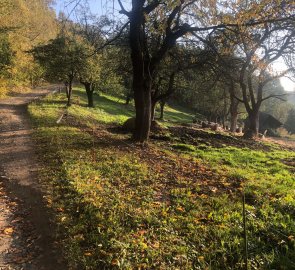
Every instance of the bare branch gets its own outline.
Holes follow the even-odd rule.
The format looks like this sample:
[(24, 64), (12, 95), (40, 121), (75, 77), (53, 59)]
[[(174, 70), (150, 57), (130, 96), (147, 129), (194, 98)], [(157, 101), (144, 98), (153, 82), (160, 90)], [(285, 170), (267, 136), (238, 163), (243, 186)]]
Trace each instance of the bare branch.
[(263, 101), (267, 100), (271, 98), (275, 98), (283, 101), (286, 101), (286, 99), (281, 98), (288, 95), (287, 93), (284, 94), (272, 94), (264, 98), (262, 98), (262, 102)]
[(128, 17), (130, 17), (130, 12), (127, 11), (123, 5), (121, 0), (118, 0), (118, 2), (120, 6), (121, 10), (118, 12), (121, 14), (123, 14), (127, 16)]
[(116, 35), (112, 38), (108, 40), (102, 45), (96, 48), (95, 49), (93, 53), (87, 56), (90, 57), (91, 57), (97, 53), (101, 50), (110, 45), (114, 42), (120, 38), (123, 32), (129, 24), (129, 21), (127, 21), (121, 28), (117, 35)]
[(158, 5), (159, 7), (160, 1), (158, 0), (154, 0), (153, 2), (144, 8), (144, 12), (147, 14), (148, 14), (154, 10)]

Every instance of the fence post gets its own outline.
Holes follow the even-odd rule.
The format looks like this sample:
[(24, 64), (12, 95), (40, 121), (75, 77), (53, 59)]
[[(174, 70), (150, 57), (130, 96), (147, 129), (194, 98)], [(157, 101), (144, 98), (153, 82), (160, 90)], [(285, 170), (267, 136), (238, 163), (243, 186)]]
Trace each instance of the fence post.
[(246, 270), (248, 270), (248, 248), (247, 231), (247, 226), (245, 206), (245, 189), (243, 192), (243, 229), (244, 245), (244, 263), (245, 267), (243, 268)]

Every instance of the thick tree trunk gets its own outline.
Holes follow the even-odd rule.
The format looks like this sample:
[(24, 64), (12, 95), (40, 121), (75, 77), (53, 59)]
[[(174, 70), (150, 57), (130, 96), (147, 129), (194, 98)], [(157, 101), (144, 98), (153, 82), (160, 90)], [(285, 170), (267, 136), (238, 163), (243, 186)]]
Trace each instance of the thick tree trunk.
[(87, 90), (88, 105), (88, 107), (92, 107), (93, 108), (94, 107), (93, 92), (92, 90), (88, 91)]
[(231, 116), (230, 127), (230, 132), (235, 133), (237, 128), (238, 113), (235, 113), (231, 112)]
[(247, 138), (252, 139), (258, 137), (259, 129), (259, 110), (254, 110), (249, 113), (248, 114), (248, 121), (246, 125), (245, 130), (244, 137)]
[(94, 107), (93, 92), (94, 92), (92, 87), (91, 83), (82, 83), (84, 86), (86, 91), (88, 103), (88, 107)]
[(161, 101), (160, 104), (160, 119), (163, 120), (164, 118), (164, 109), (166, 102), (165, 101)]
[(140, 142), (144, 142), (148, 140), (150, 131), (151, 119), (151, 94), (150, 87), (146, 86), (143, 85), (141, 79), (137, 80), (138, 79), (134, 78), (134, 95), (136, 114), (135, 128), (133, 136), (134, 140)]
[(134, 140), (140, 142), (144, 142), (148, 140), (149, 136), (151, 121), (151, 90), (153, 70), (150, 66), (150, 56), (145, 45), (145, 33), (144, 26), (145, 16), (143, 8), (145, 1), (140, 1), (132, 0), (132, 11), (130, 17), (130, 40), (131, 56), (133, 71), (133, 79), (132, 88), (134, 96), (136, 115), (135, 128), (133, 136)]

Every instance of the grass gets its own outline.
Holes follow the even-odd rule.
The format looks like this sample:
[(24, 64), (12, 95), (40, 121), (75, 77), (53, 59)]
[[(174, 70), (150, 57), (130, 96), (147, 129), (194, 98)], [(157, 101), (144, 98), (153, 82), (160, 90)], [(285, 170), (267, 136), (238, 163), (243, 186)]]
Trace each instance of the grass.
[[(172, 107), (166, 105), (165, 110), (165, 119), (170, 122), (177, 123), (192, 123), (193, 117), (193, 116), (192, 112), (176, 106)], [(157, 106), (156, 111), (156, 117), (159, 116), (159, 109)]]
[(237, 176), (248, 179), (248, 184), (255, 184), (255, 186), (261, 185), (261, 189), (264, 189), (264, 178), (268, 182), (272, 182), (271, 189), (282, 194), (289, 194), (294, 195), (295, 185), (293, 172), (290, 171), (290, 167), (281, 162), (284, 159), (295, 159), (295, 152), (278, 150), (265, 151), (261, 150), (254, 151), (248, 148), (238, 148), (230, 146), (220, 148), (216, 148), (204, 145), (200, 147), (194, 147), (193, 145), (181, 144), (172, 145), (175, 149), (179, 149), (186, 152), (189, 151), (191, 155), (215, 168), (216, 169), (223, 172), (226, 171), (227, 174)]
[[(44, 162), (43, 178), (48, 190), (47, 200), (49, 206), (56, 210), (56, 221), (59, 225), (59, 235), (69, 262), (69, 269), (243, 269), (242, 191), (245, 187), (249, 243), (249, 259), (252, 269), (295, 269), (294, 254), (295, 214), (294, 173), (282, 160), (295, 158), (293, 152), (270, 146), (268, 151), (224, 145), (219, 148), (205, 144), (194, 145), (184, 141), (159, 143), (153, 140), (145, 150), (129, 143), (127, 135), (107, 133), (106, 126), (120, 124), (133, 115), (133, 108), (123, 104), (123, 100), (104, 95), (95, 97), (96, 108), (90, 109), (85, 106), (86, 100), (83, 93), (79, 90), (75, 92), (74, 103), (68, 111), (68, 118), (64, 118), (60, 124), (55, 123), (65, 109), (63, 95), (52, 95), (29, 106), (30, 115), (36, 128), (35, 135), (40, 155)], [(167, 113), (166, 118), (170, 126), (174, 121), (189, 122), (189, 114), (171, 108), (171, 114)], [(93, 125), (97, 126), (95, 136), (91, 133)]]
[[(97, 105), (96, 108), (86, 108), (87, 100), (83, 89), (75, 88), (76, 97), (74, 99), (74, 105), (70, 107), (69, 111), (71, 115), (77, 118), (82, 120), (89, 119), (91, 123), (92, 119), (96, 122), (106, 124), (122, 124), (129, 118), (134, 116), (134, 109), (133, 105), (125, 105), (125, 101), (119, 97), (115, 97), (104, 94), (99, 95), (94, 95), (94, 103)], [(169, 106), (166, 106), (165, 115), (165, 120), (169, 122), (175, 123), (179, 122), (183, 123), (187, 123), (192, 122), (193, 116), (190, 111), (183, 112)], [(156, 111), (156, 117), (159, 113), (158, 107)]]

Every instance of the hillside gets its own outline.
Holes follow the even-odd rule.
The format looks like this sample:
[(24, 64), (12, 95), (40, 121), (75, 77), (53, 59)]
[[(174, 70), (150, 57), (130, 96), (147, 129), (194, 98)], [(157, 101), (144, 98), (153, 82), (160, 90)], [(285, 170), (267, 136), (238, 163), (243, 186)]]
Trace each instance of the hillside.
[(295, 270), (295, 95), (290, 95), (288, 103), (287, 91), (292, 91), (295, 35), (294, 22), (294, 1), (225, 1), (143, 0), (139, 1), (55, 0), (0, 0), (0, 269), (27, 270), (239, 270)]
[(288, 102), (294, 105), (295, 105), (295, 95), (293, 94), (292, 94), (288, 96)]
[(249, 259), (252, 269), (294, 269), (295, 195), (294, 167), (295, 151), (272, 143), (244, 140), (238, 137), (195, 128), (180, 123), (190, 123), (192, 115), (170, 107), (165, 114), (165, 121), (159, 130), (154, 131), (147, 146), (132, 144), (127, 133), (120, 128), (121, 124), (133, 114), (133, 106), (126, 107), (120, 99), (109, 96), (95, 96), (96, 109), (86, 108), (86, 100), (81, 91), (76, 89), (73, 98), (73, 106), (65, 110), (66, 97), (62, 94), (54, 94), (29, 105), (29, 112), (35, 127), (35, 139), (38, 145), (39, 156), (43, 163), (43, 183), (49, 192), (46, 199), (50, 208), (54, 209), (59, 227), (59, 238), (72, 269), (241, 269), (244, 264), (243, 209), (242, 200), (245, 192)]

